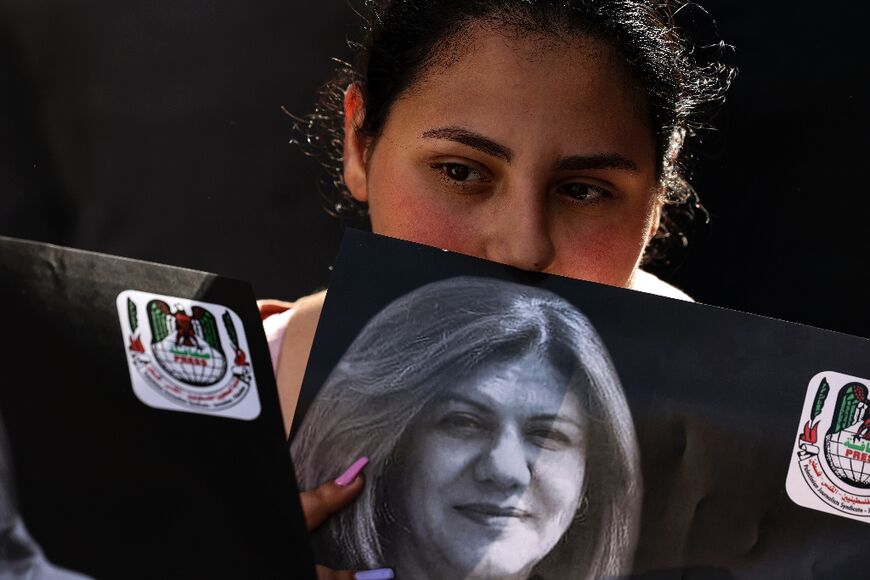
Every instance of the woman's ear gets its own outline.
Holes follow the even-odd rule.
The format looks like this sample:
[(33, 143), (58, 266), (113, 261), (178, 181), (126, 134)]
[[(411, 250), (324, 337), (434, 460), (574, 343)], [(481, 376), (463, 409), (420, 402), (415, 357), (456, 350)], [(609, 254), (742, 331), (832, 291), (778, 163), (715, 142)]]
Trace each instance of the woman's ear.
[(360, 202), (368, 202), (368, 196), (366, 185), (366, 165), (367, 151), (370, 139), (364, 137), (360, 134), (359, 129), (365, 117), (365, 106), (360, 84), (352, 83), (346, 90), (344, 96), (344, 116), (343, 175), (345, 184), (354, 199)]

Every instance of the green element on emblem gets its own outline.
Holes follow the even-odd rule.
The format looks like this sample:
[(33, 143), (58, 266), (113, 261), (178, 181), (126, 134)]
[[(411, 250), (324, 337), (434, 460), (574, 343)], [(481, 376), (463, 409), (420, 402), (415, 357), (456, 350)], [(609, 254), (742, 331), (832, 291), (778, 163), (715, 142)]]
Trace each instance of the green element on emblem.
[(187, 350), (181, 350), (170, 348), (169, 351), (175, 355), (184, 356), (206, 360), (210, 359), (211, 357), (208, 353), (201, 353), (193, 351)]
[(174, 341), (176, 346), (202, 348), (199, 341), (203, 339), (211, 348), (223, 354), (219, 334), (215, 317), (207, 310), (198, 306), (192, 306), (190, 316), (182, 305), (177, 304), (174, 309), (162, 300), (151, 300), (146, 306), (152, 332), (152, 343), (156, 344), (164, 341), (169, 335), (174, 333)]
[(817, 391), (814, 401), (811, 414), (811, 421), (816, 419), (821, 413), (823, 409), (825, 401), (829, 392), (830, 388), (826, 378), (823, 377), (822, 381)]
[(131, 332), (134, 333), (136, 332), (138, 325), (138, 321), (137, 308), (134, 302), (128, 297), (127, 302), (128, 316), (130, 324)]
[(199, 320), (202, 331), (203, 337), (210, 346), (215, 349), (223, 352), (220, 343), (219, 335), (215, 317), (208, 311), (200, 307), (194, 306), (192, 310), (193, 314), (193, 319)]
[(831, 434), (842, 431), (858, 422), (863, 420), (864, 411), (867, 409), (867, 399), (868, 391), (867, 387), (859, 383), (850, 383), (842, 387), (838, 395), (833, 418), (828, 433)]
[(867, 444), (868, 442), (863, 441), (857, 444), (847, 440), (843, 442), (843, 443), (846, 448), (856, 451), (863, 452), (866, 450)]
[(168, 305), (162, 301), (153, 300), (148, 303), (146, 308), (152, 331), (152, 343), (158, 343), (162, 341), (168, 336), (169, 332), (167, 321), (167, 317), (170, 313)]
[(231, 317), (228, 311), (225, 311), (222, 317), (224, 324), (232, 344), (235, 350), (239, 350), (239, 344), (237, 334)]

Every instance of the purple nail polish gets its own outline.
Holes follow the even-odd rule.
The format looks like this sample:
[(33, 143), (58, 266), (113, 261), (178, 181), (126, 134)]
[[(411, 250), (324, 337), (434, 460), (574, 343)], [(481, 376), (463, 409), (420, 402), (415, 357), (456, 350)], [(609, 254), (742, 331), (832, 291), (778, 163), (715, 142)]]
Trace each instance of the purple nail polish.
[(369, 461), (369, 458), (364, 456), (355, 461), (350, 467), (335, 480), (336, 484), (341, 487), (345, 487), (354, 481), (359, 474)]
[(390, 580), (394, 579), (394, 574), (392, 569), (388, 568), (356, 572), (354, 575), (354, 580)]

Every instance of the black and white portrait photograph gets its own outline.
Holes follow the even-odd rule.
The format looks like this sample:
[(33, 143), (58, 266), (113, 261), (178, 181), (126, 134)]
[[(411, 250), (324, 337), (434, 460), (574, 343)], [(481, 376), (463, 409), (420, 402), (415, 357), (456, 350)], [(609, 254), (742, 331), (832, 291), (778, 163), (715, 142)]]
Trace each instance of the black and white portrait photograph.
[(330, 521), (326, 532), (344, 567), (371, 567), (388, 560), (402, 578), (598, 578), (628, 571), (637, 534), (642, 486), (637, 443), (628, 406), (617, 375), (603, 343), (588, 319), (568, 302), (548, 291), (496, 279), (457, 277), (424, 286), (395, 300), (368, 322), (324, 383), (293, 441), (292, 454), (301, 488), (311, 487), (358, 456), (367, 455), (369, 485), (362, 498)]

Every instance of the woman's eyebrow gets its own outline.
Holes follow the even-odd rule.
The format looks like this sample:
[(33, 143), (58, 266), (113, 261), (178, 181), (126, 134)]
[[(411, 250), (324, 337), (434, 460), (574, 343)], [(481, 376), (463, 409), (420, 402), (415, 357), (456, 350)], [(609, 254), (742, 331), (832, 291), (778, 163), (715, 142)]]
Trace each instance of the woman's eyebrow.
[(572, 418), (561, 415), (547, 414), (543, 414), (537, 415), (528, 418), (529, 421), (534, 422), (541, 422), (550, 424), (557, 423), (561, 423), (568, 424), (582, 431), (584, 427), (580, 422)]
[(483, 401), (478, 400), (459, 393), (451, 393), (442, 398), (442, 403), (461, 403), (475, 408), (484, 413), (492, 413), (492, 409)]
[[(458, 403), (473, 407), (483, 414), (493, 414), (493, 409), (486, 402), (472, 398), (460, 393), (451, 393), (442, 399), (442, 404), (447, 403)], [(582, 422), (561, 414), (541, 413), (526, 418), (525, 420), (531, 422), (540, 422), (549, 424), (562, 423), (571, 425), (581, 431), (584, 429)]]
[(558, 171), (563, 171), (597, 169), (617, 169), (638, 172), (638, 167), (636, 163), (630, 159), (620, 154), (612, 153), (610, 154), (581, 155), (565, 157), (559, 160), (554, 168)]
[(459, 127), (452, 126), (427, 130), (422, 133), (422, 138), (442, 139), (451, 140), (478, 150), (484, 153), (498, 158), (510, 163), (513, 154), (510, 149), (478, 133)]
[[(461, 127), (451, 126), (427, 130), (422, 133), (422, 138), (443, 139), (450, 140), (467, 146), (510, 163), (513, 156), (511, 149), (475, 132)], [(555, 165), (555, 171), (572, 171), (595, 169), (616, 169), (637, 172), (639, 168), (634, 161), (618, 153), (603, 153), (605, 154), (578, 155), (561, 158)]]

